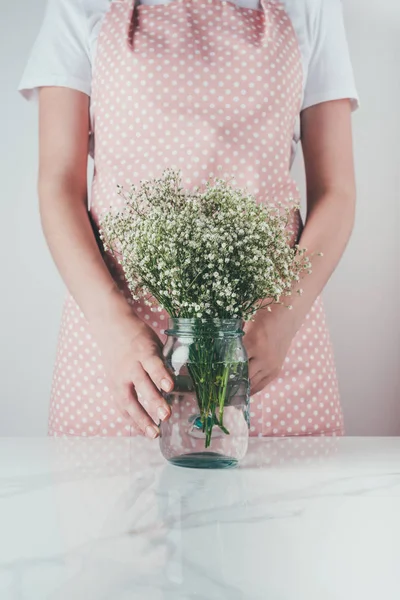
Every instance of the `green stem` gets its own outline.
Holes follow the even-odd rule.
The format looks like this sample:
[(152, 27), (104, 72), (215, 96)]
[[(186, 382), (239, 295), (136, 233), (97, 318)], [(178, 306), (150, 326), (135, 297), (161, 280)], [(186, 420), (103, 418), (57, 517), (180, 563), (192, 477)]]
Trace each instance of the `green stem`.
[(227, 390), (228, 376), (230, 371), (231, 363), (226, 363), (228, 364), (224, 364), (223, 385), (222, 389), (220, 393), (219, 402), (219, 420), (220, 426), (223, 426), (223, 417), (225, 401)]
[[(224, 425), (224, 408), (227, 403), (227, 398), (229, 386), (229, 377), (231, 372), (237, 372), (237, 366), (232, 362), (235, 346), (235, 339), (229, 339), (225, 341), (213, 337), (207, 329), (207, 336), (201, 323), (194, 332), (195, 342), (190, 345), (189, 351), (188, 370), (191, 377), (198, 404), (202, 426), (202, 430), (205, 435), (205, 448), (209, 447), (211, 443), (213, 426), (217, 425), (225, 434), (229, 435), (229, 431)], [(225, 360), (221, 363), (221, 350), (218, 345), (228, 343), (228, 348), (225, 348), (224, 356)], [(234, 390), (233, 386), (229, 394)]]

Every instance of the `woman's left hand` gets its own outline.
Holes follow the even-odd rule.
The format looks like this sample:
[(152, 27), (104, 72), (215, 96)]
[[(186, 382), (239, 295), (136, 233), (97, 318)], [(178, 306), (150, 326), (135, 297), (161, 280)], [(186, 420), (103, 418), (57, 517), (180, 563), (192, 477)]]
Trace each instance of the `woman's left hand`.
[(309, 256), (322, 252), (324, 257), (321, 261), (313, 261), (312, 274), (307, 275), (304, 292), (301, 296), (294, 298), (287, 297), (281, 298), (286, 304), (293, 304), (293, 310), (288, 310), (285, 306), (271, 304), (271, 313), (265, 308), (258, 311), (254, 317), (254, 321), (245, 322), (245, 335), (243, 339), (249, 358), (249, 370), (251, 394), (260, 391), (279, 375), (293, 339), (313, 304), (322, 291), (337, 265), (347, 244), (354, 224), (355, 210), (355, 182), (352, 146), (351, 105), (348, 99), (344, 98), (310, 106), (301, 112), (302, 146), (305, 165), (307, 185), (307, 218), (298, 243), (300, 247), (307, 248)]
[(249, 362), (250, 396), (263, 389), (279, 375), (295, 333), (295, 325), (292, 316), (293, 311), (281, 305), (272, 305), (270, 313), (266, 308), (257, 311), (254, 317), (254, 321), (246, 321), (244, 327), (245, 334), (243, 340), (248, 356)]

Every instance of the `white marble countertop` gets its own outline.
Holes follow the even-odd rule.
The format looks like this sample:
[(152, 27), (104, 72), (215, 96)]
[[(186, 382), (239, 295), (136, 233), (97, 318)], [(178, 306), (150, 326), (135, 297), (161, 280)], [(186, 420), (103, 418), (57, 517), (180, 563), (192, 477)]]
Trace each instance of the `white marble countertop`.
[(40, 600), (51, 599), (86, 600), (339, 600), (400, 599), (400, 438), (322, 438), (252, 439), (248, 456), (238, 469), (222, 471), (189, 470), (168, 465), (159, 453), (158, 443), (139, 438), (17, 439), (2, 438), (0, 444), (0, 600)]

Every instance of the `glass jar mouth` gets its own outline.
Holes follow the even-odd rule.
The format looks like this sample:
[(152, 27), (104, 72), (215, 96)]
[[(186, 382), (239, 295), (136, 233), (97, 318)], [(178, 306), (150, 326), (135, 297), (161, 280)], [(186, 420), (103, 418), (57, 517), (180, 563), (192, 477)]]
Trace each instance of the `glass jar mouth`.
[(226, 334), (235, 335), (243, 335), (243, 318), (225, 318), (209, 317), (192, 318), (170, 317), (168, 319), (168, 328), (164, 330), (166, 335), (187, 335), (189, 336), (207, 334), (218, 334), (222, 335)]

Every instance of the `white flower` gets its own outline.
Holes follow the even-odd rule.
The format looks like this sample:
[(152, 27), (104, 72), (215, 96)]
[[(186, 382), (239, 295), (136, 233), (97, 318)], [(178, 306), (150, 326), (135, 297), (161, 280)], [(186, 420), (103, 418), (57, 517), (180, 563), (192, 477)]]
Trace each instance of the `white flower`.
[[(216, 179), (214, 184), (190, 190), (182, 189), (179, 170), (166, 169), (160, 178), (142, 181), (139, 187), (132, 186), (128, 193), (118, 188), (125, 203), (124, 210), (105, 212), (100, 223), (100, 234), (104, 248), (121, 264), (132, 296), (136, 301), (143, 297), (145, 304), (158, 311), (160, 303), (173, 316), (198, 317), (202, 315), (227, 317), (239, 314), (244, 320), (253, 314), (258, 300), (269, 297), (277, 303), (281, 296), (291, 295), (293, 283), (299, 281), (302, 274), (311, 272), (311, 260), (299, 246), (289, 247), (289, 234), (285, 227), (295, 206), (283, 208), (259, 203), (245, 190), (234, 187), (221, 179)], [(159, 302), (154, 307), (155, 297)]]

